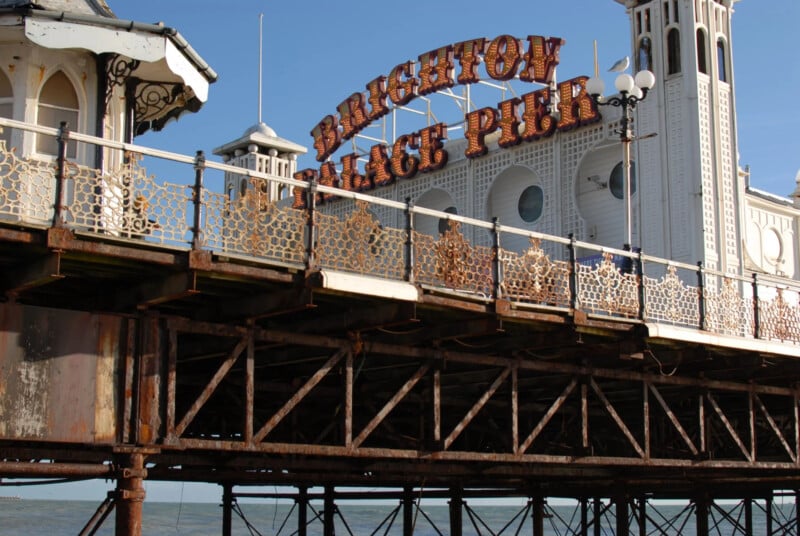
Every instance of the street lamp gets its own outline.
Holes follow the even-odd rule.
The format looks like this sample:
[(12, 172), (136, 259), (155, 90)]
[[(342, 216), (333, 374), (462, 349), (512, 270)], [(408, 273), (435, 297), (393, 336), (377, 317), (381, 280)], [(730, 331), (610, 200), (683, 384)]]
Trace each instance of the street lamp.
[(632, 217), (631, 196), (631, 163), (630, 144), (633, 139), (631, 126), (633, 122), (631, 111), (636, 107), (637, 103), (645, 99), (649, 91), (655, 85), (655, 76), (650, 70), (641, 70), (634, 77), (624, 72), (618, 75), (615, 81), (615, 87), (619, 92), (619, 96), (614, 96), (607, 99), (602, 96), (604, 89), (604, 82), (597, 76), (586, 81), (586, 89), (596, 104), (602, 106), (609, 105), (622, 108), (621, 126), (619, 133), (623, 148), (624, 179), (623, 194), (625, 201), (625, 216), (626, 244), (629, 248), (632, 244), (632, 228), (631, 221)]

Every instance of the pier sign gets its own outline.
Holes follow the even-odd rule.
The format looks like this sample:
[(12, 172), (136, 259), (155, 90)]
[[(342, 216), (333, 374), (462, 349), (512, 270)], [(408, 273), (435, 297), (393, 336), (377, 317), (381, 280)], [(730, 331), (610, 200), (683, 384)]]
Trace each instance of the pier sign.
[[(363, 174), (356, 165), (361, 155), (351, 153), (340, 157), (338, 172), (330, 157), (342, 144), (391, 111), (390, 104), (395, 107), (404, 106), (419, 97), (461, 85), (475, 84), (483, 79), (505, 81), (513, 79), (543, 85), (540, 89), (502, 101), (495, 106), (468, 111), (464, 117), (465, 157), (475, 158), (487, 153), (486, 136), (499, 131), (498, 146), (505, 148), (551, 136), (556, 133), (601, 120), (596, 105), (585, 89), (586, 75), (558, 83), (554, 79), (555, 69), (559, 62), (559, 50), (566, 41), (557, 37), (529, 36), (523, 39), (501, 34), (493, 39), (478, 38), (444, 46), (418, 56), (418, 61), (408, 61), (394, 66), (387, 75), (380, 75), (364, 85), (366, 90), (353, 93), (336, 107), (336, 112), (323, 117), (311, 131), (320, 168), (297, 171), (294, 178), (353, 191), (365, 191), (391, 184), (399, 179), (410, 179), (418, 174), (442, 169), (448, 163), (448, 154), (444, 146), (448, 131), (446, 123), (437, 123), (414, 132), (398, 136), (391, 146), (382, 143), (371, 146)], [(294, 194), (294, 207), (305, 207), (304, 190), (297, 189)], [(322, 202), (333, 195), (320, 195), (318, 201)]]

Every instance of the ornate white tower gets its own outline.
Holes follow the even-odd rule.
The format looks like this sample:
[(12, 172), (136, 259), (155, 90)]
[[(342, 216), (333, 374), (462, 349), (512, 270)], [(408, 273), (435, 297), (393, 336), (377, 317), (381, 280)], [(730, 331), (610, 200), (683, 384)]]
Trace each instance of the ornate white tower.
[(690, 263), (701, 261), (706, 267), (739, 274), (743, 270), (742, 231), (744, 185), (738, 174), (734, 83), (731, 52), (731, 19), (735, 0), (615, 0), (626, 6), (631, 22), (634, 71), (648, 69), (654, 72), (657, 81), (652, 95), (636, 109), (634, 132), (641, 138), (655, 132), (657, 136), (639, 140), (635, 147), (641, 211), (641, 246), (649, 253)]

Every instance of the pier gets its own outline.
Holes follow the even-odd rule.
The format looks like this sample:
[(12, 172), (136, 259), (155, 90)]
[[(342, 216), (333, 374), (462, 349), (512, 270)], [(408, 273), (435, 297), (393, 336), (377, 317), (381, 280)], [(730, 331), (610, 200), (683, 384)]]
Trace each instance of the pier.
[[(470, 518), (469, 500), (483, 496), (528, 499), (526, 534), (542, 535), (548, 497), (569, 498), (579, 506), (573, 534), (599, 534), (602, 518), (612, 514), (615, 535), (646, 534), (650, 525), (672, 534), (668, 523), (648, 514), (655, 499), (686, 499), (700, 536), (712, 533), (719, 500), (735, 500), (742, 513), (725, 518), (740, 534), (752, 534), (752, 508), (765, 508), (773, 534), (797, 534), (800, 522), (769, 513), (775, 496), (796, 500), (800, 484), (800, 307), (797, 281), (767, 276), (744, 277), (649, 256), (647, 252), (601, 247), (566, 236), (551, 236), (394, 201), (208, 161), (201, 155), (179, 155), (1, 118), (0, 126), (57, 138), (60, 156), (51, 162), (22, 158), (0, 145), (0, 263), (5, 300), (0, 306), (3, 349), (0, 353), (0, 476), (4, 479), (96, 478), (116, 481), (94, 522), (115, 514), (117, 535), (140, 535), (145, 480), (208, 482), (222, 486), (222, 534), (229, 534), (234, 506), (249, 485), (281, 486), (298, 507), (291, 521), (297, 534), (306, 534), (313, 499), (322, 501), (322, 533), (333, 534), (337, 499), (396, 499), (404, 534), (414, 533), (409, 520), (423, 495), (448, 500), (451, 512), (447, 534), (459, 536)], [(104, 150), (119, 167), (103, 171), (76, 164), (67, 157), (68, 143)], [(205, 185), (237, 172), (251, 184), (238, 200)], [(272, 187), (305, 197), (304, 209), (266, 197)], [(179, 176), (157, 177), (147, 171), (162, 159), (181, 166)], [(503, 248), (508, 238), (522, 236), (530, 245), (522, 251)], [(441, 232), (431, 235), (419, 230), (432, 222)]]

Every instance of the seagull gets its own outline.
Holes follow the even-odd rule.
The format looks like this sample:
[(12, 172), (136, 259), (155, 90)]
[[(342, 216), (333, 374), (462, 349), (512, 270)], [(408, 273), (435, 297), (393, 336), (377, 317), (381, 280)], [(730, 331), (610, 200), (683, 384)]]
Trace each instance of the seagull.
[(609, 70), (609, 72), (623, 72), (629, 67), (630, 61), (629, 57), (625, 55), (625, 57), (619, 60), (615, 63), (613, 65)]

